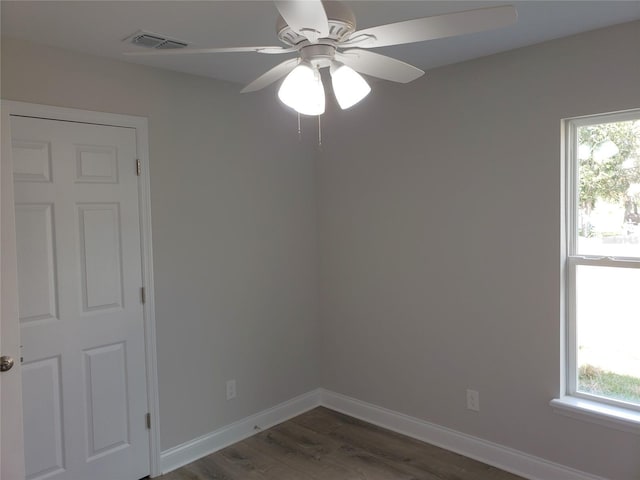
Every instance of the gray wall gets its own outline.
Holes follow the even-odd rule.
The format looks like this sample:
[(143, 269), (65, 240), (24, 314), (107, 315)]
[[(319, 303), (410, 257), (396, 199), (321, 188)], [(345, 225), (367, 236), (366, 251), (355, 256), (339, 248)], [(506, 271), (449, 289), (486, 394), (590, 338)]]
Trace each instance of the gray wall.
[[(161, 430), (161, 449), (166, 449), (318, 387), (317, 246), (313, 156), (314, 150), (298, 142), (295, 116), (283, 111), (271, 92), (240, 96), (236, 85), (3, 39), (2, 44), (2, 98), (6, 99), (100, 111), (144, 116), (149, 118), (153, 236)], [(238, 398), (226, 402), (225, 380), (237, 379)]]
[[(640, 23), (635, 22), (428, 72), (423, 78), (409, 85), (376, 84), (370, 97), (352, 111), (328, 115), (324, 156), (318, 164), (323, 387), (541, 457), (613, 479), (639, 479), (640, 469), (640, 437), (555, 414), (547, 403), (560, 393), (561, 118), (640, 107)], [(465, 409), (467, 387), (479, 390), (481, 410), (478, 414)]]

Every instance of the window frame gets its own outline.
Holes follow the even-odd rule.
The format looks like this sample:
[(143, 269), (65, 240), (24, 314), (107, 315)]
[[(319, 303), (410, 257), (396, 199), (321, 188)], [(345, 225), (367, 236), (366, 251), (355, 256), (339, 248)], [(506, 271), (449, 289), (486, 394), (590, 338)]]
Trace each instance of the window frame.
[[(634, 424), (636, 415), (640, 420), (640, 404), (638, 404), (578, 391), (578, 367), (576, 301), (576, 272), (579, 266), (586, 266), (640, 269), (640, 257), (589, 255), (577, 254), (578, 224), (579, 169), (577, 153), (578, 147), (578, 128), (591, 125), (640, 120), (640, 108), (621, 112), (601, 114), (565, 119), (563, 123), (563, 140), (565, 144), (564, 158), (565, 181), (563, 249), (562, 267), (564, 271), (563, 294), (563, 302), (565, 306), (565, 350), (563, 354), (564, 374), (563, 397), (575, 397), (578, 403), (582, 400), (633, 412)], [(554, 400), (551, 405), (559, 406), (560, 401)]]

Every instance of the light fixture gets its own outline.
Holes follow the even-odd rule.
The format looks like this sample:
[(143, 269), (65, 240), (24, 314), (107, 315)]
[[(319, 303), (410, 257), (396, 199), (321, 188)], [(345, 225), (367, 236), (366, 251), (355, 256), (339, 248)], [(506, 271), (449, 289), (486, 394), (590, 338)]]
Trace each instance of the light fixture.
[(337, 61), (332, 61), (330, 69), (332, 80), (333, 90), (339, 105), (343, 109), (347, 109), (359, 102), (370, 93), (371, 89), (363, 77), (351, 68)]
[(324, 113), (325, 109), (325, 95), (324, 90), (318, 69), (313, 67), (309, 61), (303, 61), (290, 72), (283, 82), (278, 92), (278, 97), (284, 104), (305, 115), (320, 115)]

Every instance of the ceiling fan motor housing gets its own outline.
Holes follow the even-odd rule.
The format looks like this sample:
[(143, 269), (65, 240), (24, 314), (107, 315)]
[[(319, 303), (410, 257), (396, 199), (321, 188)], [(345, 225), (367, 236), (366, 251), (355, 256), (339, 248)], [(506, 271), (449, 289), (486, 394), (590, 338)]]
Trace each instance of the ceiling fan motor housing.
[[(356, 24), (355, 17), (350, 8), (341, 2), (337, 1), (328, 1), (323, 3), (328, 20), (329, 28), (329, 34), (326, 39), (338, 42), (345, 40), (356, 30)], [(309, 39), (292, 30), (283, 18), (279, 15), (276, 25), (276, 29), (278, 37), (283, 43), (293, 46), (295, 46)]]
[(301, 59), (308, 61), (317, 68), (329, 67), (335, 55), (336, 47), (332, 45), (322, 44), (313, 44), (302, 47), (299, 51)]

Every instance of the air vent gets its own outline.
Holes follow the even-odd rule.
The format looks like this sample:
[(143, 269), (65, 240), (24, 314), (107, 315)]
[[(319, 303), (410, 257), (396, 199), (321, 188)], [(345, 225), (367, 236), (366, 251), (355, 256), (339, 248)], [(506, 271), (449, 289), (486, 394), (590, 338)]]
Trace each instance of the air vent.
[(155, 48), (160, 49), (176, 49), (183, 48), (188, 46), (188, 44), (183, 42), (172, 40), (166, 40), (166, 41), (155, 47)]
[(147, 48), (158, 49), (178, 49), (187, 47), (189, 43), (182, 41), (169, 38), (165, 36), (153, 33), (139, 31), (123, 40), (135, 45)]

